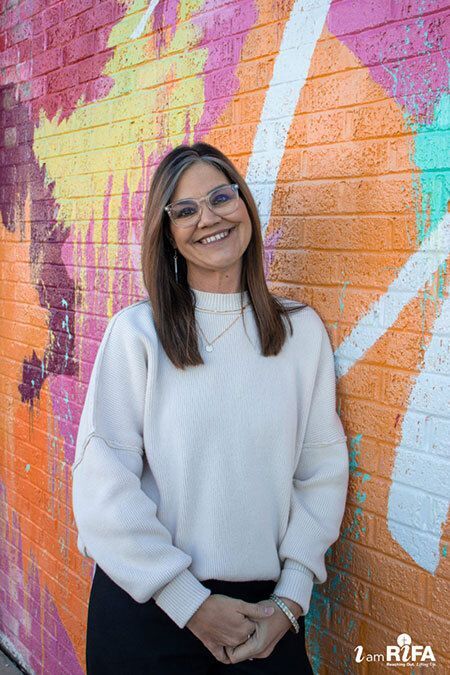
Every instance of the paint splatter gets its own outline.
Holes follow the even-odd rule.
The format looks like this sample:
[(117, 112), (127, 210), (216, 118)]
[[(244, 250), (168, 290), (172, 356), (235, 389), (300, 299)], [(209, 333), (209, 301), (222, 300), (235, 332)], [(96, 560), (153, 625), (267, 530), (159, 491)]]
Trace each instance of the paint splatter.
[[(449, 40), (445, 12), (438, 13), (440, 8), (445, 10), (447, 3), (440, 1), (432, 3), (421, 0), (412, 0), (397, 7), (398, 3), (388, 3), (384, 0), (373, 0), (366, 4), (334, 1), (331, 6), (327, 21), (328, 29), (354, 52), (364, 65), (369, 68), (372, 78), (386, 90), (411, 117), (424, 123), (430, 123), (436, 101), (448, 87), (448, 60), (446, 56)], [(421, 16), (430, 8), (436, 10), (432, 15)]]

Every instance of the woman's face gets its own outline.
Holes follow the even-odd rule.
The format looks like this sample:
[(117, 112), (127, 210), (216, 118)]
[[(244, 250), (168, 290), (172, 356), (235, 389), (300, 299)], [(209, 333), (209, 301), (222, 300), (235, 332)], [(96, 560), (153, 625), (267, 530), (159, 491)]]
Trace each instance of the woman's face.
[[(202, 209), (200, 219), (197, 224), (182, 229), (170, 221), (170, 231), (174, 245), (186, 260), (188, 271), (188, 281), (190, 286), (204, 290), (211, 286), (211, 291), (234, 287), (239, 291), (242, 257), (250, 241), (252, 234), (251, 220), (244, 201), (239, 195), (235, 211), (225, 216), (219, 215), (212, 212), (205, 201), (201, 204)], [(181, 199), (192, 198), (200, 199), (215, 188), (231, 182), (220, 170), (206, 163), (200, 162), (188, 168), (181, 176), (170, 201), (172, 203)], [(207, 244), (201, 240), (225, 230), (230, 230), (227, 237)]]

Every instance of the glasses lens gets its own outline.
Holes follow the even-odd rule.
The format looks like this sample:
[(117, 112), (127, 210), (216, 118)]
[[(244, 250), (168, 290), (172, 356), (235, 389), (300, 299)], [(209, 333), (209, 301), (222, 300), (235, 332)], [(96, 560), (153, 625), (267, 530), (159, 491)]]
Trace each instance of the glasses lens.
[(212, 209), (218, 214), (225, 215), (232, 212), (236, 208), (238, 196), (237, 191), (231, 186), (224, 186), (215, 190), (210, 194), (209, 201)]
[(198, 204), (194, 201), (190, 200), (185, 200), (178, 202), (171, 207), (171, 216), (175, 223), (181, 226), (188, 226), (193, 223), (196, 219), (198, 214), (199, 208)]

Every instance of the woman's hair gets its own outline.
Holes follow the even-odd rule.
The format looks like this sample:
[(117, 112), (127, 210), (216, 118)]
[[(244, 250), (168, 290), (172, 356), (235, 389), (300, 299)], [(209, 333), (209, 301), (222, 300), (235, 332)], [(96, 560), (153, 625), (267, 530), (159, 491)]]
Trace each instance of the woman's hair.
[(233, 183), (239, 185), (239, 194), (246, 206), (251, 220), (252, 236), (243, 258), (241, 278), (241, 294), (247, 289), (253, 309), (263, 356), (278, 355), (286, 339), (285, 319), (289, 325), (291, 336), (293, 331), (289, 313), (304, 308), (301, 304), (286, 306), (269, 292), (264, 275), (264, 252), (259, 215), (252, 195), (245, 181), (229, 159), (218, 149), (204, 142), (199, 142), (192, 145), (179, 145), (167, 154), (158, 165), (152, 178), (145, 211), (141, 253), (143, 279), (152, 307), (155, 327), (162, 345), (168, 357), (176, 367), (183, 369), (187, 366), (196, 366), (204, 363), (199, 351), (195, 314), (195, 295), (188, 284), (186, 259), (178, 252), (178, 283), (175, 278), (173, 259), (174, 249), (171, 243), (169, 217), (164, 208), (170, 202), (179, 180), (184, 171), (194, 164), (201, 162), (207, 163), (218, 169)]

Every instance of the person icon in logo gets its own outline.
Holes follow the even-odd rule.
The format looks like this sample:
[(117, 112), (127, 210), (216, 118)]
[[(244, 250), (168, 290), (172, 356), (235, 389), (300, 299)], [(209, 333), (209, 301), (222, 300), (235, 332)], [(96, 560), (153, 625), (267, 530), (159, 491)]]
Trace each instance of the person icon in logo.
[(397, 637), (397, 643), (400, 648), (400, 657), (402, 662), (407, 662), (410, 658), (410, 646), (412, 642), (411, 636), (405, 633), (401, 634)]

